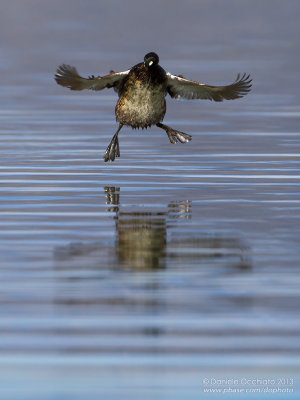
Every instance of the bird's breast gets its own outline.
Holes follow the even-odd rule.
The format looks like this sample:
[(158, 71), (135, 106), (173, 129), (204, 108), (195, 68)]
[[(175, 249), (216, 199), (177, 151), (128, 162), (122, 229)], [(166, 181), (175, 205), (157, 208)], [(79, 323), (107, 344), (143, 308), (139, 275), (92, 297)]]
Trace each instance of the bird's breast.
[(136, 81), (123, 89), (116, 107), (116, 116), (118, 121), (126, 125), (129, 125), (135, 128), (142, 127), (147, 127), (162, 121), (166, 111), (165, 95), (166, 91), (163, 84), (150, 85), (140, 81)]

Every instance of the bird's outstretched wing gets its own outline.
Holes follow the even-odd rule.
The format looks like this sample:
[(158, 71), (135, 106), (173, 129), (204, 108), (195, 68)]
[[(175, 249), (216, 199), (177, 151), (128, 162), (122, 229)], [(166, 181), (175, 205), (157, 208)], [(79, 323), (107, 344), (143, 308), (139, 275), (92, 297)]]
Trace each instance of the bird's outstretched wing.
[(224, 86), (216, 86), (208, 85), (185, 79), (185, 78), (167, 73), (167, 90), (171, 97), (175, 98), (198, 99), (205, 99), (217, 101), (230, 100), (243, 97), (245, 95), (251, 90), (251, 86), (252, 79), (250, 79), (250, 75), (244, 74), (241, 76), (238, 74), (235, 82), (230, 85)]
[(117, 72), (111, 71), (109, 75), (94, 77), (96, 76), (91, 76), (87, 78), (84, 78), (79, 75), (76, 68), (65, 64), (61, 64), (56, 71), (55, 78), (56, 82), (61, 85), (67, 87), (72, 90), (81, 90), (86, 89), (97, 90), (101, 90), (105, 88), (117, 87), (120, 83), (128, 74), (130, 70), (125, 71), (121, 72)]

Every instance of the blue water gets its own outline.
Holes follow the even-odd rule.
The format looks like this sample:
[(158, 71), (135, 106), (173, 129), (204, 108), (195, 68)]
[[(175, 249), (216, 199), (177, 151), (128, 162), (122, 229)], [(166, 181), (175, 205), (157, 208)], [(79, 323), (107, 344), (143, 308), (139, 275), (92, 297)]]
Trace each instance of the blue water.
[[(246, 4), (237, 1), (171, 2), (72, 1), (46, 3), (26, 0), (5, 1), (1, 12), (0, 47), (4, 56), (0, 62), (0, 70), (3, 80), (0, 95), (0, 280), (0, 397), (6, 400), (48, 400), (125, 399), (190, 400), (222, 398), (269, 399), (299, 399), (300, 211), (300, 97), (297, 85), (300, 59), (298, 48), (300, 6), (298, 2), (256, 1)], [(116, 96), (112, 91), (94, 92), (71, 92), (54, 84), (53, 75), (59, 63), (75, 64), (83, 75), (107, 73), (110, 69), (123, 70), (136, 63), (150, 50), (158, 51), (162, 66), (173, 73), (212, 84), (229, 84), (239, 72), (250, 72), (254, 80), (253, 91), (244, 99), (222, 103), (167, 100), (166, 123), (193, 136), (192, 143), (171, 145), (164, 131), (154, 128), (139, 132), (124, 128), (120, 134), (121, 158), (106, 165), (101, 157), (117, 127), (114, 116)], [(206, 390), (227, 389), (226, 394)], [(228, 389), (245, 389), (238, 393)]]

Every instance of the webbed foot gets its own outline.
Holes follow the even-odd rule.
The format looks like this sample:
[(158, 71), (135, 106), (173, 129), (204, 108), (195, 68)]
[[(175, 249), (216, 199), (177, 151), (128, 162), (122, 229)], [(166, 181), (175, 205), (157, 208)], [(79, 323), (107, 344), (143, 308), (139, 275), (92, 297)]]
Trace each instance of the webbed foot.
[(176, 130), (164, 124), (158, 123), (157, 126), (165, 130), (171, 143), (174, 144), (175, 144), (179, 141), (181, 143), (187, 143), (192, 140), (192, 136), (183, 132)]
[(120, 151), (119, 147), (118, 134), (121, 129), (123, 125), (124, 124), (120, 124), (118, 129), (114, 136), (113, 137), (105, 152), (103, 157), (105, 162), (111, 161), (112, 162), (114, 161), (116, 157), (120, 157)]
[(167, 133), (169, 139), (172, 144), (176, 144), (179, 140), (180, 143), (187, 143), (192, 140), (192, 136), (188, 134), (184, 133), (180, 131), (174, 130), (171, 128), (165, 132)]
[(104, 161), (106, 162), (110, 161), (112, 162), (114, 161), (116, 157), (120, 157), (119, 143), (117, 134), (115, 134), (112, 139), (106, 150), (104, 154)]

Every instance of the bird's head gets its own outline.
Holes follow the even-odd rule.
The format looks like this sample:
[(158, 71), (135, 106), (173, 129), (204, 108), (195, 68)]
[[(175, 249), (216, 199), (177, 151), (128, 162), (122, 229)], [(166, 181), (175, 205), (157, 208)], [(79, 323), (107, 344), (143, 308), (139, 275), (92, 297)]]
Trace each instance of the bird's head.
[(147, 67), (151, 68), (159, 64), (159, 58), (157, 54), (153, 52), (149, 52), (151, 53), (147, 53), (144, 58), (144, 65)]

